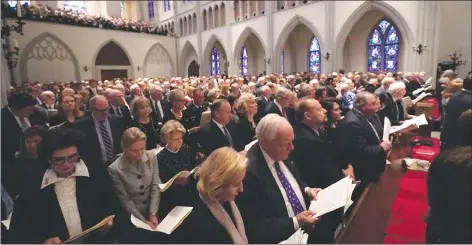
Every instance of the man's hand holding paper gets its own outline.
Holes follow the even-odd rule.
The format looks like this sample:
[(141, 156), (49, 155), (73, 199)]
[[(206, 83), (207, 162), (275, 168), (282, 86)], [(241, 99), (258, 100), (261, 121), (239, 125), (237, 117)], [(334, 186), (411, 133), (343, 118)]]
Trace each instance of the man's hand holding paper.
[(310, 199), (311, 200), (317, 200), (317, 194), (323, 189), (319, 188), (311, 188), (307, 187), (305, 191), (307, 195)]
[(320, 219), (316, 216), (316, 213), (310, 210), (309, 210), (301, 212), (297, 215), (296, 216), (297, 221), (300, 226), (306, 230), (311, 230), (314, 226), (317, 222), (318, 223)]

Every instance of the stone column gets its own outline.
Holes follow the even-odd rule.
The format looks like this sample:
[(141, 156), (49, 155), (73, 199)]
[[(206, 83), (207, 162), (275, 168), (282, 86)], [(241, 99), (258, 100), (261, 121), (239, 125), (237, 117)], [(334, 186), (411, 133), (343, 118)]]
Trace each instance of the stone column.
[[(204, 75), (203, 72), (203, 61), (204, 63), (203, 56), (203, 45), (202, 40), (203, 22), (203, 18), (200, 3), (200, 1), (195, 1), (196, 7), (197, 29), (197, 51), (196, 49), (197, 55), (197, 61), (200, 66), (199, 69), (199, 74), (200, 76)], [(208, 25), (208, 20), (207, 22), (207, 27)], [(207, 15), (208, 17), (208, 12)]]
[(266, 59), (270, 58), (271, 62), (270, 64), (265, 63), (266, 70), (265, 68), (265, 70), (267, 74), (274, 72), (279, 70), (275, 69), (276, 61), (280, 59), (280, 54), (276, 54), (274, 51), (274, 29), (273, 24), (274, 12), (276, 1), (266, 1), (266, 6), (267, 12), (266, 16), (267, 30), (267, 41), (266, 46), (267, 44), (267, 49), (265, 55)]
[[(335, 57), (333, 54), (334, 46), (334, 42), (335, 42), (334, 38), (335, 8), (335, 1), (326, 1), (325, 4), (326, 8), (326, 12), (325, 27), (326, 32), (324, 37), (316, 37), (320, 40), (323, 39), (324, 46), (320, 47), (321, 49), (321, 72), (324, 73), (333, 72), (333, 60)], [(329, 61), (325, 59), (326, 55), (329, 51), (330, 55)]]

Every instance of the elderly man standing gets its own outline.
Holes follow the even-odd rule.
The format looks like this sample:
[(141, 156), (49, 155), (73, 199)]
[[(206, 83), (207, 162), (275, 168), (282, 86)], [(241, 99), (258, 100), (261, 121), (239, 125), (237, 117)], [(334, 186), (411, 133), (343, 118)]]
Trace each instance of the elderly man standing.
[(368, 92), (359, 92), (356, 97), (353, 109), (349, 111), (341, 122), (340, 129), (344, 139), (342, 147), (344, 149), (343, 154), (346, 154), (347, 158), (351, 163), (354, 169), (356, 180), (360, 180), (361, 184), (356, 189), (353, 194), (353, 201), (357, 201), (365, 188), (370, 182), (377, 181), (385, 168), (387, 157), (387, 152), (391, 150), (392, 146), (390, 142), (386, 142), (382, 141), (383, 133), (383, 127), (379, 121), (374, 116), (377, 110), (376, 99), (374, 95)]
[(286, 83), (285, 88), (293, 92), (296, 92), (295, 83), (296, 85), (296, 77), (294, 75), (290, 75), (288, 76), (287, 77), (287, 85)]
[(284, 118), (274, 114), (269, 114), (262, 119), (257, 126), (256, 131), (258, 142), (251, 147), (247, 153), (248, 163), (246, 176), (243, 182), (244, 192), (237, 197), (236, 201), (245, 222), (246, 232), (248, 239), (251, 243), (278, 243), (287, 239), (300, 227), (311, 231), (318, 220), (312, 211), (307, 211), (308, 203), (315, 198), (319, 189), (310, 188), (304, 181), (293, 162), (287, 159), (293, 148), (294, 133), (291, 125)]
[(125, 101), (124, 96), (118, 89), (111, 89), (107, 94), (107, 98), (110, 104), (110, 106), (109, 113), (113, 115), (120, 116), (126, 121), (124, 122), (128, 122), (132, 120), (132, 117), (129, 108), (125, 105)]
[(55, 101), (56, 102), (55, 94), (51, 91), (45, 91), (41, 93), (40, 98), (42, 102), (42, 103), (40, 106), (48, 110), (58, 109), (56, 107)]
[(286, 88), (282, 87), (279, 87), (276, 92), (275, 95), (275, 99), (267, 104), (267, 105), (264, 112), (265, 115), (272, 113), (278, 114), (278, 115), (283, 117), (290, 121), (293, 121), (289, 117), (289, 115), (287, 115), (286, 110), (290, 105), (292, 98), (294, 92), (291, 91)]
[(107, 98), (101, 95), (96, 95), (90, 99), (90, 105), (91, 115), (80, 119), (74, 125), (75, 128), (83, 132), (86, 137), (83, 144), (78, 147), (82, 155), (81, 156), (87, 164), (92, 165), (89, 167), (98, 167), (105, 170), (108, 165), (115, 160), (116, 154), (121, 152), (121, 148), (119, 138), (120, 140), (125, 129), (125, 123), (123, 118), (113, 115), (109, 115), (110, 107)]

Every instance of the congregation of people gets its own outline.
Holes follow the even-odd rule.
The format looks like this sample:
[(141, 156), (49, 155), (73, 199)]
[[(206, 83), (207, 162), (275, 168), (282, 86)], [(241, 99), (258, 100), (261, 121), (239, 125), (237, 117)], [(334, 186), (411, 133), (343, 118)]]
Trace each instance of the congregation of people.
[[(44, 5), (31, 5), (25, 3), (21, 6), (22, 10), (22, 17), (27, 20), (46, 22), (79, 26), (105, 29), (118, 30), (130, 32), (144, 33), (168, 36), (173, 36), (173, 30), (167, 30), (158, 26), (151, 22), (140, 20), (132, 20), (119, 17), (114, 17), (89, 14), (65, 9), (54, 8)], [(6, 17), (12, 18), (16, 18), (18, 13), (15, 7), (11, 6), (5, 2), (2, 2), (2, 14), (5, 13)]]
[[(408, 107), (403, 99), (406, 95), (413, 99), (418, 95), (413, 92), (425, 84), (425, 74), (418, 72), (347, 72), (340, 70), (329, 74), (296, 73), (241, 76), (150, 78), (58, 82), (46, 81), (26, 82), (8, 90), (8, 104), (1, 111), (2, 220), (11, 215), (9, 230), (2, 226), (2, 243), (38, 243), (59, 244), (93, 226), (110, 215), (116, 216), (97, 232), (78, 241), (83, 243), (279, 243), (286, 240), (300, 228), (309, 234), (308, 243), (334, 243), (336, 231), (352, 208), (345, 213), (343, 208), (318, 217), (309, 207), (320, 191), (347, 176), (359, 182), (353, 194), (354, 207), (369, 184), (378, 182), (386, 167), (387, 158), (393, 147), (393, 142), (383, 140), (384, 117), (396, 126), (415, 116), (414, 107)], [(471, 243), (471, 214), (472, 142), (470, 136), (472, 125), (472, 73), (462, 80), (452, 71), (445, 71), (440, 81), (443, 86), (441, 152), (431, 165), (428, 177), (428, 199), (430, 208), (426, 243)], [(193, 207), (192, 213), (169, 235), (137, 228), (130, 221), (131, 215), (155, 229), (175, 206)], [(190, 171), (197, 168), (189, 177), (177, 177), (169, 188), (163, 192), (158, 185), (168, 181), (181, 171)]]

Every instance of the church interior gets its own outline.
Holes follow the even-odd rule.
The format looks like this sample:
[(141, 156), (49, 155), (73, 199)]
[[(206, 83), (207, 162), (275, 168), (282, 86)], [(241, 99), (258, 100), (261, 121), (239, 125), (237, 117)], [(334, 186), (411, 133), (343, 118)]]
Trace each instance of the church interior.
[[(459, 160), (468, 155), (461, 147), (472, 145), (464, 136), (472, 122), (472, 1), (319, 1), (315, 0), (225, 1), (165, 0), (129, 1), (2, 0), (1, 106), (2, 110), (2, 243), (62, 243), (68, 238), (79, 242), (134, 243), (367, 243), (403, 244), (408, 243), (470, 243), (471, 201), (463, 197), (472, 193), (470, 187), (461, 186), (455, 194), (447, 194), (472, 179), (471, 160)], [(115, 219), (100, 227), (105, 235), (84, 236), (83, 232), (113, 213), (88, 212), (81, 204), (79, 189), (99, 182), (81, 180), (81, 174), (94, 177), (94, 173), (110, 181), (108, 193), (117, 193), (105, 201), (117, 199)], [(319, 217), (308, 212), (314, 210), (308, 201), (294, 204), (289, 200), (304, 195), (313, 199), (334, 183), (341, 183), (340, 176), (353, 178), (353, 188), (347, 196), (349, 202)], [(44, 142), (66, 136), (69, 129), (82, 131), (88, 144), (77, 143), (78, 152), (72, 175), (60, 176), (73, 157), (62, 155), (62, 164), (55, 164), (55, 155), (64, 150), (59, 146), (48, 151)], [(217, 174), (227, 177), (240, 167), (241, 156), (232, 152), (243, 154), (247, 162), (243, 176), (231, 194), (231, 187), (226, 192), (224, 202), (210, 203), (209, 181)], [(34, 200), (46, 213), (33, 216), (41, 220), (46, 214), (61, 215), (56, 209), (61, 209), (65, 220), (53, 218), (51, 228), (41, 228), (26, 240), (25, 219), (34, 208), (24, 200)], [(193, 210), (181, 227), (166, 234), (157, 231), (162, 220), (174, 206), (192, 206)], [(45, 163), (50, 168), (21, 170), (13, 164), (28, 147), (25, 140), (33, 135), (42, 138), (29, 159)], [(143, 156), (131, 161), (133, 143), (126, 149), (125, 137), (143, 135), (146, 143)], [(66, 215), (59, 188), (68, 188), (64, 182), (72, 177), (75, 203)], [(194, 159), (186, 165), (175, 160), (179, 168), (165, 165), (150, 169), (140, 160), (164, 162), (181, 155)], [(150, 181), (140, 186), (126, 188), (135, 184), (121, 165), (136, 163), (139, 181)], [(174, 149), (170, 140), (182, 126), (181, 145)], [(35, 125), (41, 125), (58, 135), (46, 137), (47, 131), (27, 131)], [(165, 190), (157, 188), (157, 180), (179, 186)], [(339, 178), (328, 181), (328, 168), (335, 168)], [(176, 197), (190, 194), (197, 204), (182, 201)], [(33, 104), (24, 128), (22, 111)], [(129, 222), (129, 214), (147, 227), (141, 228)], [(371, 99), (378, 105), (372, 115), (366, 103)], [(98, 127), (103, 110), (108, 129)], [(294, 137), (282, 134), (285, 121)], [(88, 206), (100, 196), (98, 189), (91, 195)], [(277, 159), (270, 155), (281, 154), (288, 150), (286, 159)], [(18, 187), (24, 179), (35, 188)], [(226, 122), (223, 111), (228, 101), (230, 105)], [(325, 121), (318, 123), (315, 114), (321, 112)], [(270, 116), (274, 113), (287, 120), (281, 122)], [(311, 123), (316, 126), (304, 133), (303, 127)], [(270, 166), (262, 172), (259, 160)], [(442, 181), (451, 181), (441, 188), (436, 185)], [(185, 170), (188, 179), (176, 176)], [(331, 121), (336, 117), (335, 106), (339, 112), (339, 121)], [(447, 167), (452, 161), (462, 168)], [(449, 198), (449, 204), (441, 203), (440, 198)], [(287, 144), (272, 149), (287, 138)], [(188, 230), (190, 224), (201, 228)], [(149, 200), (137, 199), (149, 194)], [(194, 179), (193, 167), (199, 168)], [(376, 176), (370, 176), (379, 165)], [(132, 229), (129, 238), (123, 234)], [(72, 107), (65, 102), (71, 97)], [(54, 208), (48, 207), (52, 197)], [(116, 123), (114, 116), (124, 120)]]

